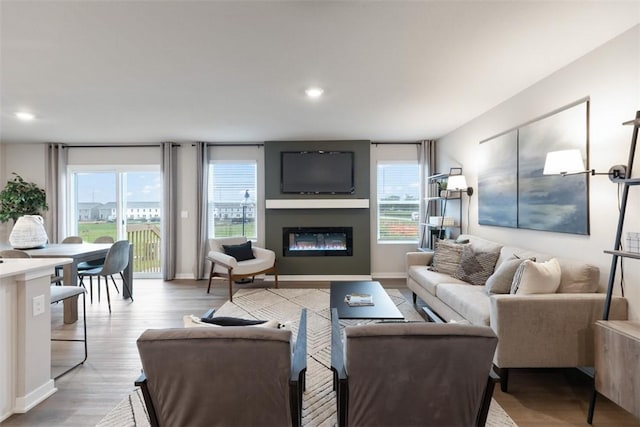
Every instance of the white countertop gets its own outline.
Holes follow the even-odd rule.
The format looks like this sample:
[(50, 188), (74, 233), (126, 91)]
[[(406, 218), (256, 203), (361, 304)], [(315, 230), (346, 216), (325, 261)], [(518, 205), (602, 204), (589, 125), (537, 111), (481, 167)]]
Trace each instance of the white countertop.
[(13, 276), (24, 273), (45, 269), (51, 269), (59, 265), (68, 264), (72, 262), (72, 259), (68, 258), (2, 258), (0, 265), (0, 278)]

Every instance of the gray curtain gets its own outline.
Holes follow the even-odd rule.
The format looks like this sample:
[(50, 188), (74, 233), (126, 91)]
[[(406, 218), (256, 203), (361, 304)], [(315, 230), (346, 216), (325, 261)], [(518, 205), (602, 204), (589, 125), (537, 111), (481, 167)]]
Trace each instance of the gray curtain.
[(194, 268), (194, 277), (198, 280), (205, 278), (205, 258), (207, 254), (208, 222), (208, 166), (209, 160), (207, 144), (203, 142), (196, 143), (197, 159), (196, 158), (197, 191), (197, 227), (198, 237), (196, 240), (196, 262)]
[[(420, 196), (421, 200), (420, 209), (420, 223), (428, 223), (428, 216), (435, 215), (438, 213), (434, 212), (426, 212), (427, 204), (425, 200), (428, 194), (428, 185), (429, 185), (427, 177), (435, 173), (436, 167), (436, 140), (423, 140), (418, 146), (418, 158), (420, 167), (421, 179), (421, 187)], [(424, 226), (420, 226), (419, 245), (421, 247), (427, 247), (427, 235), (428, 229)]]
[(66, 235), (66, 201), (68, 150), (64, 144), (52, 143), (47, 144), (46, 181), (45, 189), (47, 196), (48, 211), (45, 217), (46, 219), (45, 224), (50, 242), (60, 242)]
[(177, 240), (176, 236), (177, 214), (177, 177), (176, 173), (177, 167), (177, 145), (170, 142), (161, 143), (162, 155), (163, 193), (162, 210), (162, 237), (163, 245), (162, 249), (163, 269), (163, 280), (172, 280), (175, 278), (176, 266), (176, 250)]

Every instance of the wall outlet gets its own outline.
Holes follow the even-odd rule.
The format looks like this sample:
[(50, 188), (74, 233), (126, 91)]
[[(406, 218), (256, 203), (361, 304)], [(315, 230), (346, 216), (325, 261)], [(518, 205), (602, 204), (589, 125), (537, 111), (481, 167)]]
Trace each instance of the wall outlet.
[(40, 295), (33, 298), (33, 317), (43, 314), (45, 311), (45, 300), (44, 295)]
[(181, 213), (181, 218), (185, 219), (188, 218), (188, 211), (186, 210), (182, 210)]

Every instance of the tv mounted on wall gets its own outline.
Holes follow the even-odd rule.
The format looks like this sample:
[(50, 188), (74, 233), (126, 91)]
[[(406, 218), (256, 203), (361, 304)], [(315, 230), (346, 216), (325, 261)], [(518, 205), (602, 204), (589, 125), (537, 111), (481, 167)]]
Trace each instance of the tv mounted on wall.
[(281, 193), (309, 194), (354, 194), (354, 153), (345, 151), (302, 151), (300, 152), (281, 152)]

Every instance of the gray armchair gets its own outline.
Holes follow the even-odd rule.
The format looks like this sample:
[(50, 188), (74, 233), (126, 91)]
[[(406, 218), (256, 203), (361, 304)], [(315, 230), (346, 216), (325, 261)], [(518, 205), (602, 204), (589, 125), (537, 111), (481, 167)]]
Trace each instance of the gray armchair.
[(497, 376), (492, 373), (492, 360), (498, 339), (489, 327), (454, 324), (439, 324), (424, 322), (374, 324), (346, 327), (344, 331), (345, 341), (343, 345), (337, 312), (334, 308), (332, 315), (332, 338), (331, 361), (337, 397), (338, 426), (469, 426), (485, 424)]
[(227, 278), (229, 290), (229, 300), (232, 301), (233, 295), (233, 282), (244, 279), (249, 278), (253, 279), (257, 275), (268, 273), (273, 273), (275, 277), (275, 287), (278, 288), (278, 276), (275, 252), (271, 250), (254, 246), (250, 247), (254, 258), (243, 260), (239, 260), (225, 253), (224, 246), (234, 246), (247, 243), (247, 239), (243, 236), (236, 237), (209, 239), (208, 242), (209, 250), (207, 258), (211, 265), (207, 293), (210, 292), (213, 277), (222, 277)]
[(134, 383), (141, 388), (152, 426), (249, 426), (256, 425), (273, 426), (300, 425), (306, 366), (306, 327), (307, 311), (302, 309), (295, 346), (292, 353), (292, 332), (288, 330), (254, 326), (240, 326), (147, 330), (138, 339), (137, 343), (143, 367), (143, 375)]

